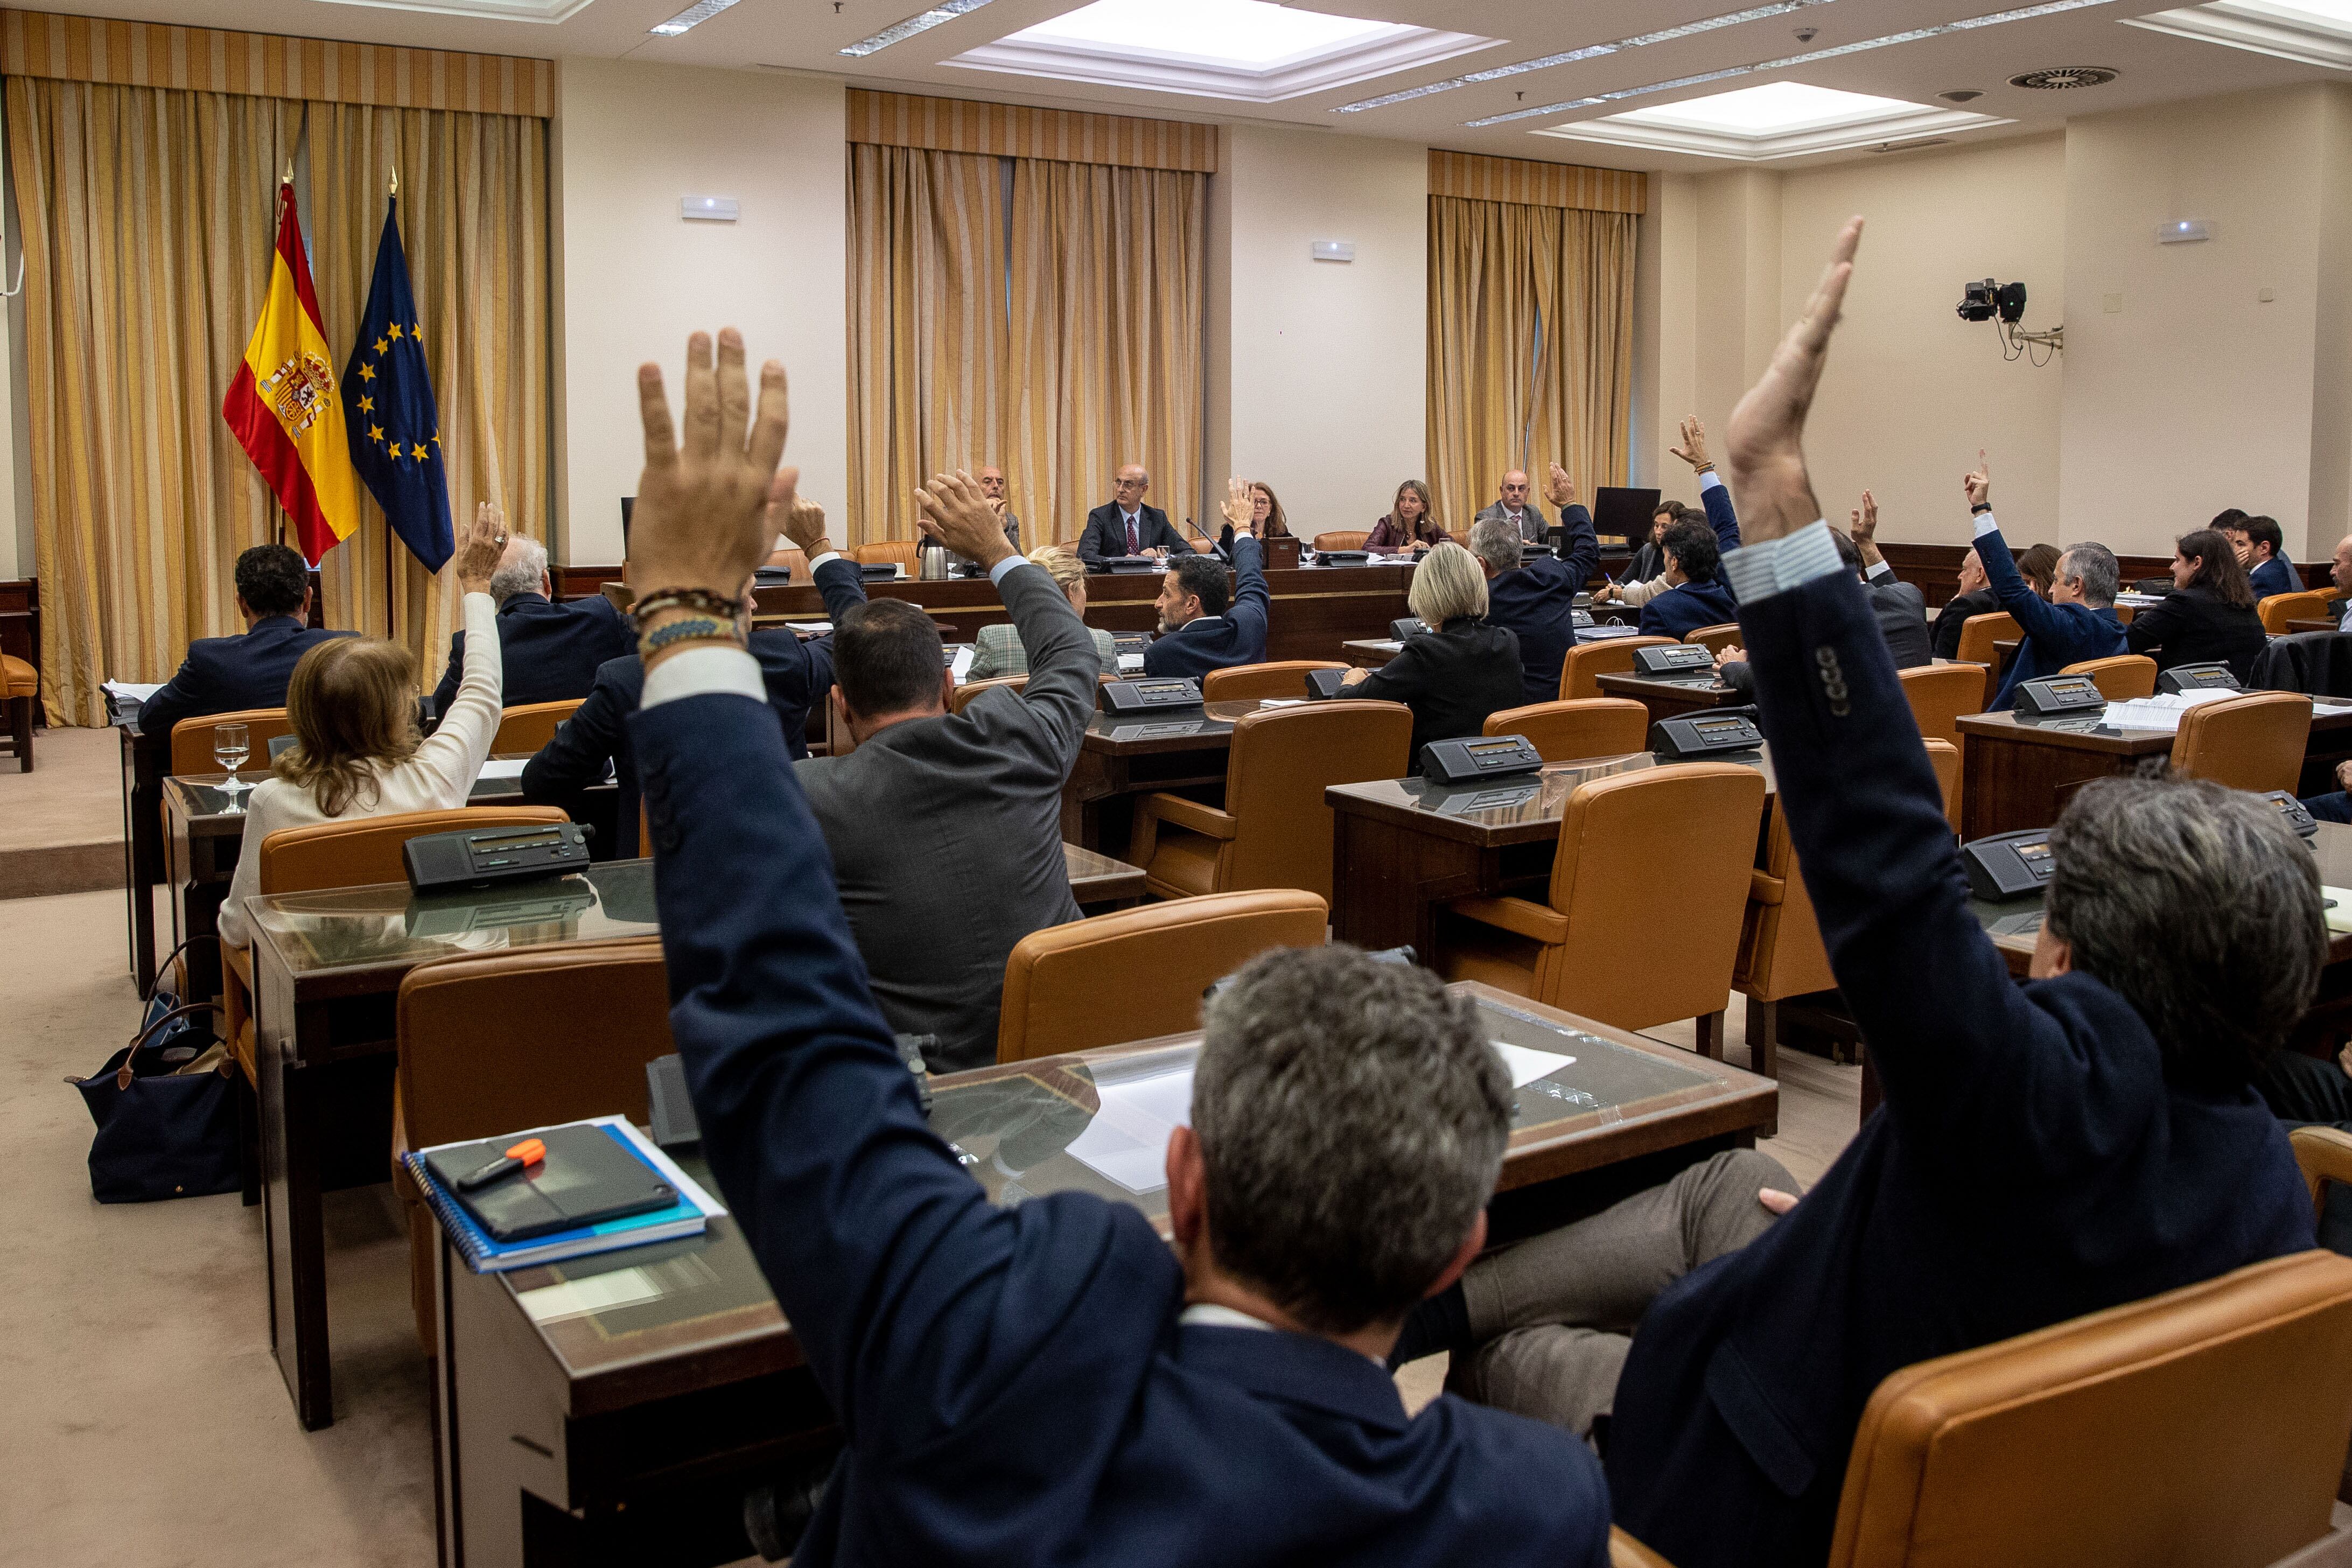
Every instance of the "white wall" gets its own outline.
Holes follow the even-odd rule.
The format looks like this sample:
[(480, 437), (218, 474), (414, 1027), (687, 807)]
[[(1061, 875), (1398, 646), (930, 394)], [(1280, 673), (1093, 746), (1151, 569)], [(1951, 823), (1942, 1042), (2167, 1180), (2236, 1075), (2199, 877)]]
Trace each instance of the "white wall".
[(1699, 259), (1697, 179), (1688, 174), (1653, 174), (1647, 212), (1640, 221), (1636, 259), (1634, 356), (1629, 482), (1637, 487), (1668, 487), (1687, 471), (1666, 449), (1676, 441), (1679, 418), (1697, 408), (1699, 337), (1696, 311)]
[[(786, 461), (802, 468), (802, 491), (839, 517), (846, 491), (845, 142), (844, 89), (839, 83), (776, 75), (574, 58), (561, 62), (555, 136), (557, 400), (562, 415), (556, 501), (564, 561), (607, 565), (622, 559), (618, 499), (635, 492), (643, 453), (634, 373), (647, 359), (662, 363), (674, 408), (679, 405), (685, 339), (695, 329), (740, 328), (752, 363), (781, 358), (793, 382), (793, 426)], [(678, 199), (688, 194), (736, 196), (742, 215), (734, 225), (684, 221)]]
[[(1422, 145), (1246, 125), (1226, 127), (1211, 199), (1207, 376), (1209, 386), (1206, 513), (1193, 514), (1206, 526), (1230, 473), (1263, 479), (1281, 497), (1295, 532), (1365, 528), (1386, 511), (1401, 479), (1425, 475), (1427, 153)], [(1351, 264), (1310, 259), (1312, 239), (1353, 239), (1358, 251)]]

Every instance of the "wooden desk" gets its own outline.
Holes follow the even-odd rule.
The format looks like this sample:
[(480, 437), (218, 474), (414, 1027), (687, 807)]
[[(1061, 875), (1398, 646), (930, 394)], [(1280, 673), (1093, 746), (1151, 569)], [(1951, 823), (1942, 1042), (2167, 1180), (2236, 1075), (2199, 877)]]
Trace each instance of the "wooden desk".
[(1602, 673), (1595, 680), (1603, 695), (1641, 700), (1648, 710), (1651, 722), (1726, 706), (1745, 705), (1751, 700), (1720, 682), (1712, 675), (1677, 679), (1648, 678), (1630, 674)]
[(116, 726), (121, 740), (129, 952), (132, 978), (142, 994), (152, 981), (156, 958), (153, 892), (166, 875), (162, 785), (170, 770), (171, 752), (169, 734), (145, 736), (133, 723)]
[[(703, 1237), (504, 1274), (472, 1275), (446, 1242), (437, 1249), (439, 1528), (442, 1560), (473, 1568), (614, 1561), (681, 1567), (727, 1562), (749, 1552), (734, 1523), (742, 1490), (792, 1465), (823, 1463), (841, 1438), (740, 1229), (721, 1218)], [(1517, 1089), (1513, 1131), (1489, 1218), (1496, 1245), (1579, 1217), (1726, 1148), (1748, 1146), (1777, 1124), (1777, 1088), (1768, 1079), (1475, 985), (1466, 986), (1493, 1037), (1577, 1059)], [(1107, 1181), (1068, 1152), (1114, 1075), (1186, 1068), (1199, 1047), (1197, 1035), (948, 1075), (935, 1081), (932, 1129), (973, 1157), (967, 1169), (1001, 1203), (1013, 1178), (1031, 1194), (1078, 1190), (1143, 1210), (1166, 1233), (1165, 1190), (1135, 1194)], [(565, 1313), (580, 1282), (631, 1270), (637, 1299), (623, 1306)]]
[(1075, 900), (1088, 913), (1107, 913), (1141, 902), (1146, 895), (1146, 872), (1143, 868), (1066, 841), (1063, 846), (1069, 881)]
[[(1438, 963), (1437, 908), (1456, 898), (1515, 893), (1543, 899), (1567, 799), (1584, 781), (1665, 765), (1647, 752), (1549, 766), (1523, 779), (1448, 787), (1412, 778), (1330, 786), (1324, 797), (1335, 811), (1333, 938), (1375, 951), (1410, 943), (1425, 965)], [(1720, 759), (1755, 764), (1773, 784), (1768, 747), (1754, 753)]]
[(1382, 637), (1345, 641), (1341, 645), (1341, 658), (1352, 667), (1376, 669), (1383, 667), (1402, 651), (1403, 645), (1401, 640)]
[(2323, 618), (2291, 618), (2286, 623), (2287, 633), (2291, 635), (2311, 633), (2335, 633), (2340, 630), (2337, 621)]
[(1234, 722), (1260, 708), (1258, 700), (1209, 702), (1202, 709), (1170, 710), (1162, 714), (1114, 715), (1098, 710), (1091, 719), (1062, 796), (1061, 831), (1064, 840), (1100, 852), (1122, 852), (1129, 843), (1134, 796), (1157, 791), (1223, 784)]

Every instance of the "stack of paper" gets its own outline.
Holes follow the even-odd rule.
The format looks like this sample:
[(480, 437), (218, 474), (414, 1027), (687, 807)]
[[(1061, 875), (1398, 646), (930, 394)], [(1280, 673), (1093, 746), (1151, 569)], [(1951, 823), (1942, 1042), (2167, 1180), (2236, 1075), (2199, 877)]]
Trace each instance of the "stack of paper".
[(2177, 732), (2182, 715), (2189, 709), (2207, 702), (2242, 696), (2243, 692), (2227, 689), (2211, 689), (2172, 694), (2159, 694), (2148, 698), (2111, 702), (2107, 704), (2101, 722), (2112, 728)]

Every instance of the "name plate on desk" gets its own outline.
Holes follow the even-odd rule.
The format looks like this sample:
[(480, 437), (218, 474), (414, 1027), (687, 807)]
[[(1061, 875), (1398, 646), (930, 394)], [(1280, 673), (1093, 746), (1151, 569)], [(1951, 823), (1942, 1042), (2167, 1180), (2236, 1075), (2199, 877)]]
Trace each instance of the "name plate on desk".
[(1318, 552), (1316, 563), (1322, 566), (1360, 566), (1370, 563), (1371, 557), (1369, 552), (1360, 550), (1348, 551), (1328, 551)]
[(1643, 647), (1633, 650), (1633, 674), (1646, 678), (1686, 675), (1702, 672), (1711, 675), (1715, 668), (1714, 656), (1706, 647), (1687, 644)]
[(1132, 681), (1115, 681), (1101, 686), (1099, 704), (1104, 712), (1119, 715), (1202, 707), (1203, 700), (1198, 681), (1189, 678)]
[(1203, 723), (1200, 721), (1129, 724), (1113, 727), (1109, 739), (1118, 742), (1129, 742), (1186, 737), (1202, 732)]
[(2062, 675), (2021, 682), (2016, 689), (2015, 707), (2020, 711), (2037, 715), (2056, 714), (2078, 714), (2087, 710), (2104, 710), (2106, 700), (2094, 681), (2087, 677), (2077, 675)]
[(2159, 693), (2173, 694), (2194, 690), (2221, 689), (2240, 690), (2242, 687), (2226, 662), (2216, 661), (2179, 665), (2158, 673), (2157, 684)]

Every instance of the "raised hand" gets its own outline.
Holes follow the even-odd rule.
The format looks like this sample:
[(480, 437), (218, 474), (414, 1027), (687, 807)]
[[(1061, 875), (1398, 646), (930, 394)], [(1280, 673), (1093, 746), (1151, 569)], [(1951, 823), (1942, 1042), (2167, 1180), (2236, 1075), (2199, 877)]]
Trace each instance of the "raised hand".
[(1556, 462), (1549, 465), (1544, 494), (1555, 508), (1564, 509), (1576, 501), (1576, 489), (1565, 468)]
[(798, 496), (789, 480), (797, 475), (781, 471), (771, 487), (768, 514), (772, 539), (780, 532), (813, 561), (829, 542), (823, 507)]
[(1696, 469), (1702, 469), (1709, 466), (1710, 462), (1706, 444), (1706, 431), (1703, 423), (1695, 416), (1686, 416), (1679, 423), (1683, 444), (1670, 447), (1670, 451)]
[(1250, 482), (1240, 477), (1229, 478), (1226, 498), (1221, 505), (1221, 512), (1238, 533), (1255, 533), (1253, 522), (1255, 498)]
[(1873, 493), (1866, 489), (1863, 495), (1861, 507), (1852, 512), (1850, 532), (1855, 543), (1860, 547), (1874, 542), (1878, 521), (1878, 512)]
[(952, 551), (992, 567), (1013, 553), (1001, 525), (976, 481), (967, 472), (936, 474), (927, 489), (917, 489), (914, 496), (920, 512), (919, 526), (925, 535), (938, 540)]
[(1736, 406), (1727, 430), (1727, 479), (1740, 503), (1742, 539), (1750, 544), (1789, 534), (1820, 519), (1822, 514), (1812, 491), (1802, 452), (1803, 426), (1825, 364), (1828, 345), (1839, 316), (1864, 226), (1860, 216), (1850, 219), (1836, 241), (1827, 268), (1806, 309), (1783, 337), (1766, 373)]
[(500, 564), (509, 537), (505, 530), (502, 509), (494, 502), (484, 501), (478, 508), (476, 518), (464, 537), (459, 541), (450, 566), (462, 593), (488, 593), (490, 579)]
[(756, 415), (749, 393), (742, 337), (731, 327), (719, 333), (715, 361), (710, 335), (698, 331), (688, 338), (683, 447), (677, 443), (659, 366), (647, 363), (637, 373), (646, 457), (634, 508), (626, 582), (639, 600), (664, 590), (695, 589), (730, 598), (770, 553), (776, 531), (773, 507), (790, 516), (798, 472), (778, 468), (788, 434), (788, 399), (783, 367), (773, 360), (762, 365)]
[(1990, 488), (1989, 463), (1985, 451), (1980, 448), (1978, 467), (1963, 478), (1964, 491), (1971, 508), (1990, 504)]

